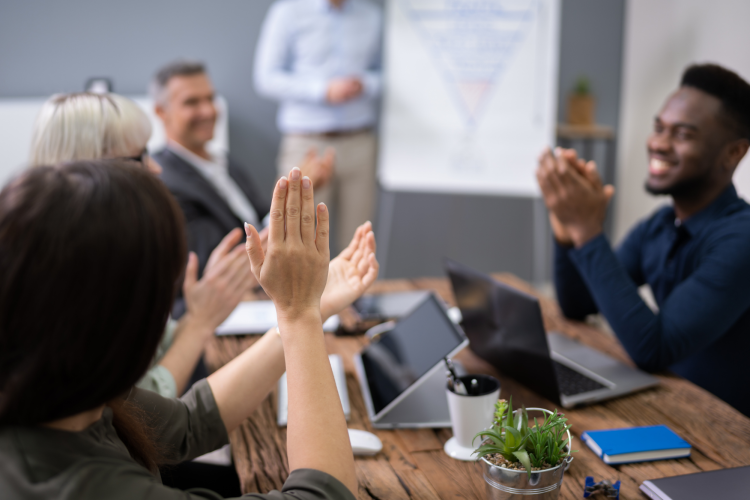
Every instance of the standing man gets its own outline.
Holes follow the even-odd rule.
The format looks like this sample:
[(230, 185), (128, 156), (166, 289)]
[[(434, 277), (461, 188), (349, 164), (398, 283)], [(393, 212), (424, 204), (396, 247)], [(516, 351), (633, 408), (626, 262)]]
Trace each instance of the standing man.
[(300, 163), (309, 149), (331, 148), (335, 151), (336, 165), (334, 176), (325, 188), (316, 191), (316, 197), (330, 207), (334, 224), (334, 235), (339, 250), (346, 247), (348, 237), (359, 225), (372, 217), (376, 190), (376, 140), (372, 130), (376, 116), (376, 101), (381, 89), (380, 63), (382, 18), (379, 8), (366, 0), (278, 0), (270, 9), (261, 32), (255, 59), (255, 89), (266, 97), (280, 101), (277, 123), (283, 135), (278, 161), (278, 171), (281, 175)]
[[(750, 85), (733, 72), (713, 64), (690, 66), (683, 74), (680, 87), (670, 95), (655, 118), (653, 130), (647, 142), (648, 176), (645, 187), (650, 194), (671, 196), (672, 204), (664, 207), (634, 227), (617, 250), (613, 250), (603, 234), (603, 222), (614, 187), (602, 185), (593, 162), (581, 163), (572, 151), (543, 152), (536, 175), (550, 215), (556, 242), (555, 259), (555, 283), (561, 308), (566, 316), (577, 320), (601, 310), (633, 361), (647, 371), (671, 370), (721, 398), (750, 417), (747, 362), (750, 342), (750, 205), (738, 196), (732, 181), (733, 174), (750, 146)], [(660, 310), (653, 312), (638, 294), (638, 286), (649, 283)]]

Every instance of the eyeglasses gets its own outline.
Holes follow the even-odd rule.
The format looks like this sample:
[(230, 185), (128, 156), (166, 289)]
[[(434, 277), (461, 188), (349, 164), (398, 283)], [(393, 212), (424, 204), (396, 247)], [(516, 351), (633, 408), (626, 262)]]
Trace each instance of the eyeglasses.
[(121, 159), (134, 161), (142, 163), (145, 166), (147, 166), (148, 157), (149, 157), (148, 149), (144, 148), (141, 153), (137, 156), (129, 157), (121, 157)]

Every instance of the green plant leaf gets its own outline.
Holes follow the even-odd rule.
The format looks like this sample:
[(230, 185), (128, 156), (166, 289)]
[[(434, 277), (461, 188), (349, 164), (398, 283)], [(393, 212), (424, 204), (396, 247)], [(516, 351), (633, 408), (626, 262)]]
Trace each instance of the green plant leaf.
[(506, 432), (505, 436), (505, 440), (506, 446), (515, 449), (519, 447), (522, 441), (522, 437), (519, 431), (512, 427), (508, 426), (504, 426), (503, 428)]
[(496, 445), (501, 445), (499, 444), (505, 445), (505, 441), (501, 434), (497, 430), (493, 429), (488, 429), (479, 432), (474, 437), (472, 441), (472, 446), (477, 437), (489, 437), (492, 442)]
[(495, 454), (493, 453), (503, 454), (503, 450), (497, 446), (489, 445), (483, 445), (476, 449), (472, 454), (478, 454), (479, 457), (483, 457), (489, 454)]
[(531, 465), (528, 453), (525, 451), (517, 451), (512, 454), (518, 459), (518, 461), (526, 468), (529, 478), (531, 475)]
[(506, 421), (504, 425), (507, 426), (514, 427), (514, 417), (512, 405), (512, 396), (509, 397), (508, 408), (508, 412)]

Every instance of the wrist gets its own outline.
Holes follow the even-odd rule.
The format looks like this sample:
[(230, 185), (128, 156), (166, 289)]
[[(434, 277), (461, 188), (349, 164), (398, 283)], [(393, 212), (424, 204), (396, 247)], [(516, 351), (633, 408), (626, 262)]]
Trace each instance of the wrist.
[(207, 340), (215, 331), (217, 325), (214, 325), (209, 321), (187, 311), (179, 321), (184, 325), (184, 330), (200, 336)]
[(571, 227), (569, 231), (572, 243), (576, 248), (580, 248), (603, 232), (602, 225), (587, 227)]
[(337, 313), (329, 307), (323, 302), (321, 300), (320, 311), (320, 316), (322, 323), (324, 323), (332, 316)]
[(299, 308), (292, 311), (277, 311), (278, 326), (282, 335), (289, 331), (295, 331), (312, 327), (318, 327), (322, 330), (322, 314), (320, 308), (316, 307), (309, 307), (305, 308)]
[(558, 245), (565, 247), (571, 247), (575, 245), (574, 241), (567, 235), (561, 236), (553, 232), (553, 236)]

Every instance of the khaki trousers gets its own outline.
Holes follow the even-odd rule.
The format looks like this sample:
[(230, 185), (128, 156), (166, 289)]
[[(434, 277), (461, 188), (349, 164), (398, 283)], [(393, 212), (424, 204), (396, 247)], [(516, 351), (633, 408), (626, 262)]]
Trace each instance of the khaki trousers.
[(331, 216), (331, 253), (332, 257), (345, 248), (351, 239), (357, 226), (373, 218), (376, 190), (376, 140), (374, 134), (368, 130), (349, 134), (329, 136), (320, 134), (302, 135), (285, 135), (282, 140), (277, 163), (278, 176), (285, 175), (302, 161), (306, 153), (312, 148), (321, 153), (329, 147), (335, 150), (334, 173), (326, 186), (315, 191), (316, 203), (324, 202), (329, 209)]

